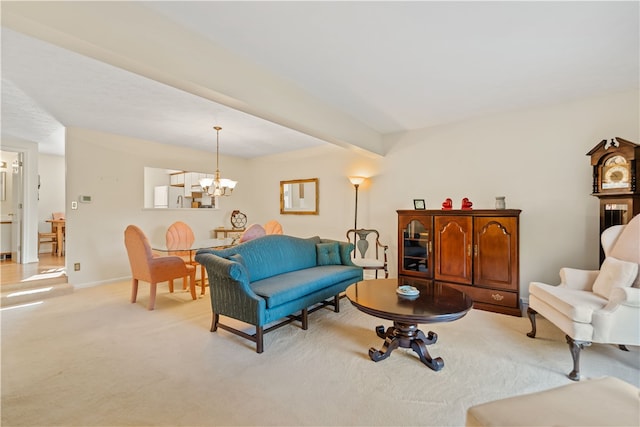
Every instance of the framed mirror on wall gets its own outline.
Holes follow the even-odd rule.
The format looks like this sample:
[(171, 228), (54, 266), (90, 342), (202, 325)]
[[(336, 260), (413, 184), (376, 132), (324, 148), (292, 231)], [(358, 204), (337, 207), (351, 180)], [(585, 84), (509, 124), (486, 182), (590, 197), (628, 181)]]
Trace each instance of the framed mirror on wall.
[(309, 215), (319, 215), (319, 181), (317, 177), (311, 179), (300, 179), (296, 180), (280, 181), (280, 214)]

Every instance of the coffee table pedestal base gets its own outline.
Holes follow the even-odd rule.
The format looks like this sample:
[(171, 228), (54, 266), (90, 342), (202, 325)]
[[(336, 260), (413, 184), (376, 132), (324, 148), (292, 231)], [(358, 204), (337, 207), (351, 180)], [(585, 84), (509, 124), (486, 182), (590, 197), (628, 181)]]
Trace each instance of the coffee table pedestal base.
[(399, 347), (404, 348), (411, 348), (416, 352), (423, 363), (434, 371), (438, 371), (443, 368), (444, 362), (442, 358), (431, 358), (426, 346), (433, 344), (437, 341), (437, 333), (429, 331), (427, 337), (422, 331), (417, 328), (417, 324), (413, 324), (394, 322), (394, 326), (387, 328), (386, 333), (383, 326), (376, 326), (376, 334), (385, 340), (382, 349), (378, 350), (372, 347), (369, 351), (369, 355), (372, 360), (376, 362), (385, 359), (390, 355), (392, 351)]

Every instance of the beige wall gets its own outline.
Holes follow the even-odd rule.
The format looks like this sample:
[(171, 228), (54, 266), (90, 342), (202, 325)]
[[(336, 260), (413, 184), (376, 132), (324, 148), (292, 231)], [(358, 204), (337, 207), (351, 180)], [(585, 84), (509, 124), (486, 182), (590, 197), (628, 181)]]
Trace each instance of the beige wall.
[[(557, 284), (559, 267), (598, 268), (598, 199), (591, 195), (592, 173), (587, 152), (603, 139), (618, 136), (638, 143), (640, 125), (639, 92), (635, 91), (607, 97), (588, 99), (550, 107), (513, 112), (389, 137), (387, 141), (389, 150), (385, 158), (385, 168), (372, 193), (380, 198), (372, 204), (379, 204), (384, 200), (395, 208), (411, 208), (411, 198), (426, 198), (428, 208), (438, 209), (445, 198), (452, 198), (457, 209), (463, 196), (472, 199), (475, 208), (494, 208), (495, 196), (506, 196), (507, 208), (522, 209), (520, 241), (521, 257), (521, 288), (526, 295), (529, 281), (538, 280)], [(375, 211), (376, 221), (390, 224), (393, 220), (392, 209)]]
[[(413, 198), (426, 198), (428, 208), (438, 209), (445, 197), (451, 197), (458, 208), (461, 197), (469, 197), (477, 208), (493, 208), (495, 196), (505, 195), (508, 208), (521, 209), (521, 288), (525, 297), (529, 281), (539, 280), (557, 283), (559, 267), (598, 268), (598, 200), (590, 195), (591, 171), (586, 153), (602, 139), (617, 136), (633, 141), (640, 141), (639, 91), (583, 100), (555, 106), (508, 113), (427, 129), (386, 136), (386, 157), (365, 156), (334, 146), (250, 160), (221, 158), (222, 174), (240, 181), (232, 197), (223, 199), (221, 211), (205, 212), (146, 211), (142, 209), (142, 168), (146, 166), (204, 171), (213, 171), (214, 155), (180, 148), (79, 129), (67, 131), (67, 166), (68, 266), (81, 261), (81, 272), (69, 271), (70, 282), (75, 285), (89, 285), (130, 276), (123, 244), (123, 231), (128, 223), (138, 224), (153, 238), (161, 238), (168, 225), (176, 219), (187, 221), (197, 234), (206, 234), (216, 226), (228, 224), (230, 212), (236, 208), (246, 213), (250, 222), (262, 223), (275, 218), (281, 222), (287, 234), (343, 238), (345, 230), (353, 225), (354, 188), (347, 180), (347, 175), (363, 175), (372, 177), (360, 188), (358, 225), (379, 228), (383, 239), (390, 247), (391, 275), (396, 275), (396, 209), (411, 209)], [(320, 179), (320, 216), (279, 215), (279, 180), (315, 177)], [(93, 203), (71, 212), (68, 204), (82, 194), (93, 195)]]
[[(38, 201), (38, 230), (44, 232), (51, 230), (51, 225), (45, 221), (51, 218), (53, 212), (65, 212), (65, 160), (64, 156), (60, 156), (43, 154), (38, 154), (38, 173), (40, 177), (40, 185)], [(46, 249), (43, 245), (42, 251), (49, 250), (51, 245), (47, 245)]]

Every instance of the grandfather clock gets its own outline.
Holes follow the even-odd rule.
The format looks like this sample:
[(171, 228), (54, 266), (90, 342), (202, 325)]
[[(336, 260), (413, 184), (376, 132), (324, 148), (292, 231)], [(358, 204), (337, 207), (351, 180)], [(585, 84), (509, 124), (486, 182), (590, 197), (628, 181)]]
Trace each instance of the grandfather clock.
[[(640, 145), (617, 137), (609, 140), (603, 140), (586, 154), (591, 157), (591, 163), (593, 170), (593, 190), (592, 195), (600, 198), (600, 233), (610, 226), (627, 224), (635, 215), (640, 214), (640, 192), (638, 178), (638, 171), (640, 167)], [(604, 254), (601, 248), (600, 255), (600, 261), (604, 261)]]

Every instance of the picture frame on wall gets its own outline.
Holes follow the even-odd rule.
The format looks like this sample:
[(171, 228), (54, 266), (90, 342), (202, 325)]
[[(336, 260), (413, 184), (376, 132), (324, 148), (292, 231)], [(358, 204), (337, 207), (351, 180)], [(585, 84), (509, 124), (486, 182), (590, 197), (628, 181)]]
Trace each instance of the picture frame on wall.
[(415, 210), (425, 210), (426, 208), (425, 200), (423, 199), (414, 199), (413, 201)]

